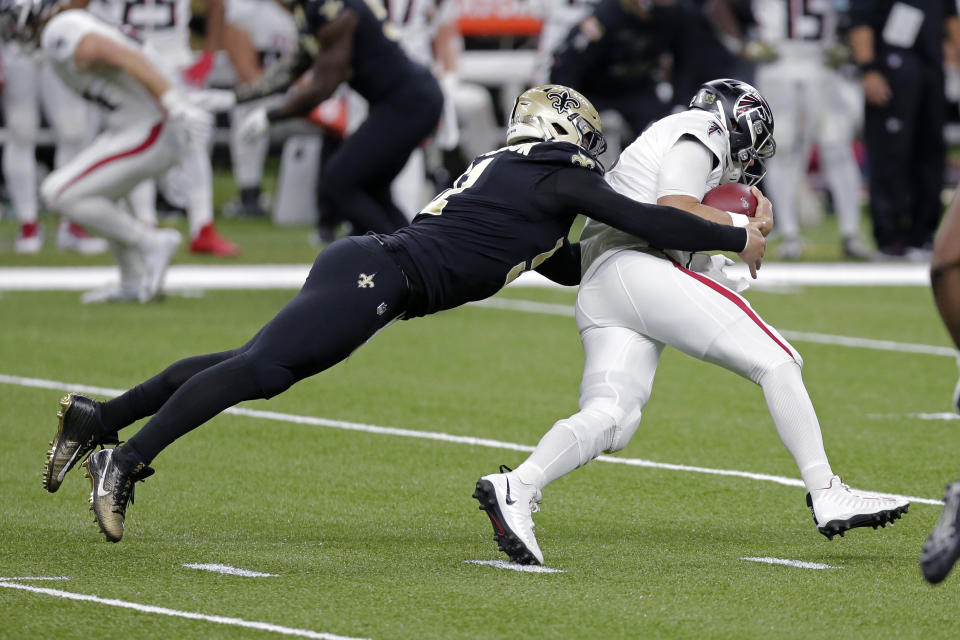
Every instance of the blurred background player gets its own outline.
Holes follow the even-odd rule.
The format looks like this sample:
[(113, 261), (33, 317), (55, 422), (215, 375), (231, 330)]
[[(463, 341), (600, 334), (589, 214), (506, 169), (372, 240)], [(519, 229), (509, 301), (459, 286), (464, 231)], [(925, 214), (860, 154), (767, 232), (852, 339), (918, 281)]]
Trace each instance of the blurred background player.
[[(56, 141), (54, 168), (61, 166), (72, 158), (82, 147), (87, 138), (87, 107), (83, 100), (72, 94), (54, 74), (36, 49), (38, 43), (9, 40), (2, 44), (2, 58), (4, 81), (2, 100), (7, 137), (3, 146), (3, 175), (7, 191), (20, 225), (14, 248), (17, 253), (37, 253), (43, 248), (44, 232), (38, 221), (38, 186), (36, 148), (40, 122), (40, 104), (47, 120), (52, 126)], [(79, 225), (62, 219), (57, 229), (56, 248), (72, 250), (86, 254), (101, 253), (108, 248), (103, 238), (90, 237)]]
[(857, 259), (872, 259), (875, 253), (863, 241), (860, 234), (862, 178), (852, 145), (862, 114), (862, 96), (855, 86), (827, 61), (833, 61), (839, 45), (837, 40), (838, 16), (833, 0), (810, 0), (799, 4), (781, 0), (753, 0), (753, 14), (757, 24), (755, 48), (762, 44), (764, 52), (756, 72), (757, 87), (768, 100), (777, 117), (777, 157), (769, 163), (765, 186), (777, 210), (777, 229), (781, 239), (777, 255), (783, 259), (799, 259), (804, 254), (800, 230), (800, 189), (804, 189), (812, 148), (816, 145), (820, 164), (836, 217), (843, 255)]
[(686, 11), (673, 0), (600, 0), (590, 10), (589, 14), (574, 27), (555, 51), (550, 74), (550, 82), (573, 86), (591, 96), (604, 121), (609, 147), (602, 160), (610, 167), (624, 144), (628, 144), (649, 123), (669, 113), (672, 92), (664, 77), (663, 58), (669, 55), (678, 67), (683, 64), (683, 33), (687, 24)]
[[(532, 515), (546, 485), (602, 454), (623, 450), (637, 430), (664, 347), (669, 345), (691, 356), (729, 369), (761, 387), (778, 434), (798, 466), (818, 530), (829, 539), (853, 527), (885, 525), (907, 510), (908, 502), (851, 490), (833, 473), (824, 450), (819, 422), (801, 376), (802, 358), (774, 328), (766, 324), (736, 292), (746, 287), (724, 274), (725, 257), (660, 250), (645, 240), (588, 219), (580, 239), (584, 274), (577, 297), (576, 317), (586, 357), (577, 413), (554, 424), (524, 463), (514, 471), (481, 477), (474, 495), (494, 524), (495, 538), (514, 562), (542, 565), (543, 557), (533, 532)], [(773, 112), (753, 86), (735, 80), (721, 79), (704, 84), (691, 101), (689, 109), (654, 122), (621, 156), (605, 178), (614, 190), (639, 202), (675, 207), (714, 222), (744, 226), (761, 223), (766, 234), (773, 223), (770, 203), (755, 189), (759, 204), (755, 220), (700, 204), (705, 192), (719, 184), (739, 181), (754, 185), (764, 177), (764, 162), (775, 154)], [(754, 278), (760, 260), (748, 264)]]
[[(960, 188), (958, 188), (941, 224), (933, 245), (930, 275), (934, 299), (941, 318), (955, 346), (960, 351)], [(921, 570), (926, 580), (935, 585), (946, 578), (960, 554), (960, 479), (946, 487), (944, 498), (944, 508), (938, 522), (924, 545), (920, 561)], [(952, 401), (954, 411), (960, 414), (960, 381), (957, 382)], [(960, 365), (960, 353), (958, 353), (958, 365)]]
[[(250, 84), (262, 75), (263, 69), (293, 51), (297, 38), (297, 28), (293, 15), (274, 0), (225, 0), (225, 17), (224, 46), (239, 84)], [(279, 95), (234, 106), (231, 112), (230, 155), (234, 179), (239, 190), (239, 199), (225, 206), (224, 214), (251, 217), (266, 217), (266, 204), (261, 192), (264, 161), (270, 148), (267, 136), (249, 140), (240, 135), (239, 124), (252, 109), (277, 102)]]
[(136, 43), (82, 9), (59, 12), (56, 0), (4, 0), (2, 16), (15, 19), (5, 24), (6, 31), (23, 40), (39, 40), (55, 74), (73, 91), (104, 111), (104, 130), (70, 161), (50, 174), (41, 184), (41, 197), (48, 208), (109, 239), (117, 257), (121, 275), (119, 288), (97, 300), (149, 300), (159, 292), (168, 265), (180, 241), (180, 233), (170, 229), (156, 230), (131, 216), (116, 202), (143, 180), (160, 175), (177, 161), (193, 136), (207, 135), (212, 123), (211, 115), (185, 102), (162, 72), (143, 55)]
[(308, 0), (295, 3), (294, 12), (301, 34), (293, 54), (270, 66), (256, 82), (239, 87), (236, 95), (240, 104), (286, 90), (309, 70), (306, 83), (287, 95), (282, 104), (268, 110), (264, 105), (253, 109), (241, 125), (244, 135), (251, 140), (265, 135), (271, 122), (305, 115), (333, 94), (343, 82), (367, 101), (370, 110), (364, 122), (324, 159), (318, 188), (319, 203), (327, 220), (350, 222), (354, 234), (391, 232), (409, 223), (391, 196), (391, 184), (411, 154), (436, 128), (443, 106), (443, 94), (431, 71), (408, 58), (396, 41), (396, 27), (387, 21), (387, 10), (375, 0)]
[(859, 69), (865, 98), (865, 139), (869, 169), (869, 206), (875, 240), (882, 258), (928, 260), (942, 207), (941, 196), (946, 149), (943, 131), (946, 118), (946, 105), (943, 63), (943, 40), (948, 35), (955, 45), (960, 44), (960, 24), (953, 0), (851, 0), (849, 41), (853, 59)]
[[(114, 25), (120, 25), (143, 43), (143, 52), (170, 80), (181, 93), (188, 93), (204, 86), (207, 76), (213, 67), (214, 51), (222, 47), (224, 23), (224, 10), (222, 0), (207, 0), (207, 27), (206, 48), (197, 56), (192, 50), (189, 43), (191, 10), (189, 0), (74, 0), (74, 6), (87, 6), (93, 14)], [(168, 201), (186, 210), (190, 235), (191, 252), (233, 257), (239, 252), (238, 247), (218, 234), (214, 225), (212, 172), (209, 148), (213, 133), (210, 128), (207, 138), (192, 138), (188, 151), (173, 168), (164, 175), (159, 185)], [(155, 225), (154, 209), (136, 211), (139, 218)], [(141, 192), (139, 202), (149, 203), (150, 199)]]

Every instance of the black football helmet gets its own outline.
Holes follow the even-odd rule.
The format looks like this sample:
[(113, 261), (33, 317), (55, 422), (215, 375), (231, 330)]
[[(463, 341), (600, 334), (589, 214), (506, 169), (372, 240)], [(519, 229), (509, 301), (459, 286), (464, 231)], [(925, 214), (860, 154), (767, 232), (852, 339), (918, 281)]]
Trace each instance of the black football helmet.
[(775, 155), (776, 145), (773, 137), (774, 123), (772, 111), (767, 102), (753, 86), (735, 79), (718, 79), (703, 84), (692, 99), (688, 107), (716, 113), (727, 132), (730, 143), (730, 159), (740, 170), (740, 181), (750, 185), (757, 184), (765, 174), (764, 161)]

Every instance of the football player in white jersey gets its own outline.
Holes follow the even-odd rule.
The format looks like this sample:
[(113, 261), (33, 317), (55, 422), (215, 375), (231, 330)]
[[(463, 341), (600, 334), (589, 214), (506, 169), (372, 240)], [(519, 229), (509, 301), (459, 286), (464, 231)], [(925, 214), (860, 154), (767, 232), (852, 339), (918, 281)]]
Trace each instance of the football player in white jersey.
[(181, 239), (178, 232), (169, 229), (155, 230), (127, 214), (118, 202), (143, 180), (161, 175), (179, 160), (192, 139), (208, 135), (213, 122), (210, 114), (186, 102), (167, 77), (147, 59), (135, 42), (80, 8), (57, 13), (57, 0), (4, 0), (0, 14), (10, 35), (24, 41), (40, 39), (42, 51), (63, 84), (103, 111), (105, 129), (69, 162), (52, 173), (41, 183), (41, 197), (48, 208), (110, 240), (121, 268), (121, 285), (115, 299), (151, 300), (159, 291), (168, 265)]
[[(559, 421), (545, 434), (532, 454), (514, 471), (481, 477), (474, 495), (491, 518), (500, 547), (516, 562), (539, 565), (544, 560), (533, 532), (532, 512), (536, 510), (544, 486), (604, 453), (622, 450), (636, 432), (663, 349), (667, 345), (735, 372), (761, 386), (778, 434), (798, 466), (819, 531), (830, 538), (854, 527), (884, 525), (906, 512), (909, 502), (851, 490), (832, 470), (824, 451), (819, 423), (801, 376), (802, 357), (774, 328), (764, 322), (735, 290), (741, 288), (723, 273), (725, 257), (658, 250), (638, 238), (591, 220), (586, 224), (581, 239), (583, 276), (576, 304), (576, 319), (586, 355), (577, 414)], [(763, 162), (774, 154), (772, 111), (759, 93), (744, 82), (723, 79), (704, 84), (690, 103), (690, 109), (658, 120), (625, 150), (605, 179), (616, 191), (642, 202), (673, 206), (716, 222), (746, 226), (748, 217), (723, 212), (701, 204), (702, 195), (720, 183), (742, 180), (753, 185), (763, 177)], [(773, 223), (770, 201), (754, 188), (759, 204), (757, 216), (766, 233)]]
[[(226, 26), (224, 34), (224, 45), (238, 82), (248, 84), (259, 78), (265, 67), (293, 51), (298, 35), (296, 23), (291, 13), (273, 0), (226, 0)], [(264, 137), (249, 141), (239, 134), (239, 124), (253, 109), (274, 103), (279, 97), (275, 96), (238, 105), (231, 110), (230, 154), (234, 178), (240, 192), (238, 201), (228, 205), (233, 211), (224, 210), (225, 215), (238, 215), (258, 217), (267, 215), (260, 195), (264, 161), (268, 153), (269, 139)]]
[(753, 15), (757, 23), (756, 36), (770, 54), (766, 62), (759, 65), (756, 74), (757, 86), (778, 116), (778, 155), (769, 165), (765, 185), (776, 208), (778, 232), (783, 237), (777, 253), (783, 259), (798, 259), (803, 253), (798, 210), (798, 186), (805, 178), (812, 144), (817, 144), (822, 172), (831, 197), (841, 238), (841, 249), (848, 258), (871, 259), (875, 254), (861, 239), (860, 231), (862, 178), (851, 146), (858, 123), (862, 121), (863, 99), (857, 84), (826, 64), (827, 54), (837, 47), (837, 13), (833, 0), (810, 0), (803, 2), (785, 2), (781, 0), (752, 0)]
[[(19, 253), (35, 253), (40, 251), (44, 243), (43, 230), (38, 221), (37, 164), (35, 150), (39, 128), (40, 104), (56, 135), (55, 167), (59, 167), (75, 155), (82, 147), (87, 135), (85, 103), (66, 88), (37, 53), (33, 44), (10, 41), (3, 44), (2, 55), (4, 74), (3, 109), (8, 137), (3, 146), (3, 177), (20, 226), (14, 249)], [(107, 251), (104, 239), (89, 236), (82, 228), (63, 219), (57, 230), (57, 247), (89, 254)]]
[[(189, 0), (72, 0), (72, 6), (84, 7), (108, 23), (120, 26), (143, 43), (142, 51), (170, 80), (175, 88), (185, 94), (202, 87), (213, 64), (213, 52), (221, 47), (224, 27), (224, 8), (222, 0), (208, 1), (206, 49), (197, 57), (189, 46), (191, 9)], [(231, 257), (239, 252), (238, 247), (218, 234), (214, 226), (213, 209), (212, 171), (209, 152), (212, 129), (206, 139), (197, 138), (191, 141), (189, 150), (163, 178), (160, 184), (168, 200), (186, 210), (190, 229), (190, 248), (192, 252)], [(138, 217), (149, 219), (149, 214), (138, 213)]]

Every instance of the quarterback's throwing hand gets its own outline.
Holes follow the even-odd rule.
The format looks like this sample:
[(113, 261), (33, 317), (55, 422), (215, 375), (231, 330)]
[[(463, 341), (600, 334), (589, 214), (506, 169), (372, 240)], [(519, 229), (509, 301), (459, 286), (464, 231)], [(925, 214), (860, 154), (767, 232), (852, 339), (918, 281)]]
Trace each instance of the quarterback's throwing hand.
[(258, 140), (266, 134), (269, 128), (269, 121), (267, 117), (267, 113), (265, 107), (258, 107), (247, 114), (241, 122), (238, 131), (241, 138), (249, 143)]
[(751, 221), (745, 228), (748, 235), (747, 244), (744, 250), (738, 254), (747, 265), (752, 278), (756, 279), (757, 275), (757, 270), (760, 268), (765, 250), (765, 239), (760, 230), (760, 222), (756, 221)]

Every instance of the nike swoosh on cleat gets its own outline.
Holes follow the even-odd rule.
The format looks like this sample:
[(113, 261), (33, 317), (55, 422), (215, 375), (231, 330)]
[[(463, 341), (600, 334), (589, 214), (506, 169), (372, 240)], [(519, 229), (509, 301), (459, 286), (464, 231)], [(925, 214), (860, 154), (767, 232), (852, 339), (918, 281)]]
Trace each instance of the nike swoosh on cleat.
[(506, 504), (511, 506), (516, 503), (516, 500), (510, 498), (510, 488), (509, 479), (505, 477), (507, 488), (505, 500)]
[(57, 479), (58, 481), (62, 482), (66, 474), (72, 466), (77, 458), (77, 455), (80, 451), (80, 447), (78, 447), (59, 473)]
[(106, 476), (102, 476), (98, 484), (97, 489), (97, 496), (101, 498), (109, 495), (109, 492), (103, 491), (103, 483)]

